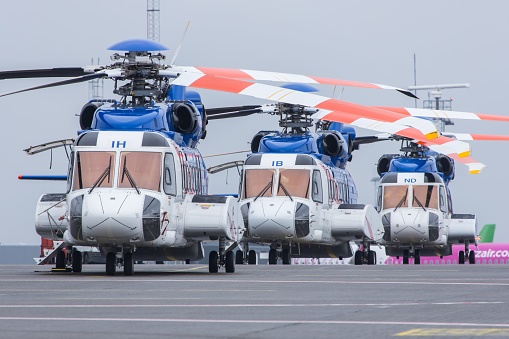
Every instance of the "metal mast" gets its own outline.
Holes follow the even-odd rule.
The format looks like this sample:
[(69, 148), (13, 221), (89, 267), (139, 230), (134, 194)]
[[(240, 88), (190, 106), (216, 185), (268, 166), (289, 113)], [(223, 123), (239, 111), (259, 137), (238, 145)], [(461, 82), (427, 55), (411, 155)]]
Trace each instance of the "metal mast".
[(147, 0), (147, 39), (154, 41), (159, 42), (160, 38), (159, 36), (160, 28), (160, 6), (159, 8), (160, 0)]
[[(104, 79), (100, 78), (102, 79), (94, 79), (89, 81), (89, 99), (92, 100), (99, 100), (103, 99), (104, 95)], [(91, 61), (92, 65), (94, 64), (94, 60), (92, 57)], [(99, 57), (97, 60), (97, 65), (99, 65)]]

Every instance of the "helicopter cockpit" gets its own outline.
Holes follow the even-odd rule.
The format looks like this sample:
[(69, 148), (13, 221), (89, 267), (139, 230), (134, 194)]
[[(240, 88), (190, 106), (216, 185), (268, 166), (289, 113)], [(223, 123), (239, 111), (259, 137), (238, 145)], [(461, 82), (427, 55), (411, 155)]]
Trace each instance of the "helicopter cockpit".
[(379, 212), (391, 209), (395, 211), (399, 208), (403, 207), (412, 208), (421, 208), (424, 210), (430, 209), (439, 210), (445, 213), (449, 212), (451, 207), (448, 191), (440, 175), (436, 173), (388, 173), (382, 177), (377, 194), (377, 208)]

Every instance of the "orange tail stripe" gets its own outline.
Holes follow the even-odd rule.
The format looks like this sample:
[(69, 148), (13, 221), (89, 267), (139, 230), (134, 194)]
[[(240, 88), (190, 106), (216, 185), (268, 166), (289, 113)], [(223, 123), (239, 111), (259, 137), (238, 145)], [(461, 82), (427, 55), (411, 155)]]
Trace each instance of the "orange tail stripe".
[(222, 78), (216, 76), (210, 75), (205, 75), (192, 83), (191, 86), (194, 87), (206, 89), (212, 89), (222, 91), (224, 92), (239, 93), (249, 86), (253, 85), (252, 83), (239, 81), (234, 79)]
[(239, 69), (220, 69), (204, 67), (195, 67), (199, 70), (206, 74), (212, 74), (218, 76), (229, 78), (240, 79), (253, 79), (250, 75), (246, 73)]
[(361, 117), (365, 117), (378, 120), (382, 118), (387, 122), (394, 122), (409, 115), (401, 116), (400, 114), (396, 113), (375, 108), (369, 107), (347, 102), (337, 100), (333, 99), (329, 99), (315, 106), (315, 107), (327, 110), (336, 111), (347, 111), (350, 113), (358, 115)]

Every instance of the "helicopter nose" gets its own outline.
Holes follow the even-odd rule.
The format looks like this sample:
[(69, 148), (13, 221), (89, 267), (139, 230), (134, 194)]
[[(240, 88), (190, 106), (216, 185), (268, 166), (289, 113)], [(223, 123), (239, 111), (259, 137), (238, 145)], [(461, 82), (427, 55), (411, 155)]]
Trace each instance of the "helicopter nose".
[(295, 203), (285, 198), (260, 198), (250, 203), (248, 219), (249, 232), (253, 237), (267, 239), (272, 239), (291, 238), (295, 237)]
[(130, 243), (140, 241), (142, 238), (144, 195), (129, 191), (98, 191), (83, 195), (83, 209), (82, 222), (83, 238), (90, 241), (95, 241), (99, 243), (118, 244)]
[(406, 209), (402, 208), (394, 212), (390, 212), (390, 218), (384, 218), (390, 221), (390, 225), (384, 225), (386, 228), (386, 232), (390, 230), (390, 238), (384, 235), (384, 239), (390, 239), (394, 241), (405, 242), (425, 242), (437, 240), (439, 235), (439, 218), (437, 214), (429, 211), (424, 211), (420, 209)]

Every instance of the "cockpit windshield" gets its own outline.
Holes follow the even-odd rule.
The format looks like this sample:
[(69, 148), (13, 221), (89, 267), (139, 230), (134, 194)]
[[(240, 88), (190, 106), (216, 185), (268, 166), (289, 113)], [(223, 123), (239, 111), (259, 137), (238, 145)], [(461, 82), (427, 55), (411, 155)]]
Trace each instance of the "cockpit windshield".
[(73, 190), (96, 187), (112, 187), (113, 183), (113, 173), (115, 166), (115, 152), (77, 152), (73, 181)]
[(424, 206), (426, 208), (438, 209), (438, 186), (434, 185), (414, 185), (413, 188), (413, 196), (412, 207), (420, 207)]
[(244, 198), (259, 197), (267, 197), (272, 196), (272, 192), (273, 182), (275, 170), (269, 169), (246, 169), (245, 180)]
[(383, 194), (382, 209), (396, 209), (402, 207), (426, 208), (439, 209), (439, 185), (385, 185), (383, 188)]
[(121, 152), (120, 157), (120, 163), (118, 181), (118, 188), (127, 188), (144, 189), (156, 191), (160, 191), (161, 173), (161, 162), (162, 157), (161, 153), (153, 152)]
[(283, 196), (287, 195), (292, 197), (296, 197), (307, 198), (309, 193), (310, 174), (310, 170), (296, 169), (279, 169), (279, 183), (277, 193), (278, 196)]

